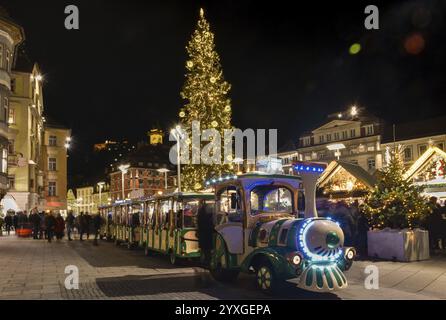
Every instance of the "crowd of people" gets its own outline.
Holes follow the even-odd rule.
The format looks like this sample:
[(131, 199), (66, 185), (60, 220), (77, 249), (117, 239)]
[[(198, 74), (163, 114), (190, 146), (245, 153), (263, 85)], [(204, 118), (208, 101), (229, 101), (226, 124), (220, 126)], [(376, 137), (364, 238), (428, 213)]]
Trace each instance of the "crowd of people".
[(103, 222), (100, 214), (92, 214), (82, 212), (76, 216), (70, 210), (65, 219), (60, 213), (46, 212), (39, 212), (35, 209), (28, 214), (26, 211), (20, 212), (8, 212), (2, 220), (0, 225), (9, 236), (12, 230), (16, 232), (21, 229), (28, 229), (32, 230), (32, 235), (33, 239), (44, 239), (51, 243), (54, 238), (59, 241), (66, 236), (69, 241), (74, 240), (74, 233), (77, 232), (80, 241), (84, 241), (84, 238), (89, 239), (91, 234), (94, 235), (94, 245), (98, 244), (99, 231)]

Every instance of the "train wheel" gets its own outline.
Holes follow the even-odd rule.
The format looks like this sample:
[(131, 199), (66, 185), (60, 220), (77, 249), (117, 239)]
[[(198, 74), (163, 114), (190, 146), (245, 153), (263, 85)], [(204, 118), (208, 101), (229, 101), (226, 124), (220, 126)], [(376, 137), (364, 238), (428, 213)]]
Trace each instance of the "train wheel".
[(267, 261), (261, 261), (256, 269), (256, 284), (259, 289), (263, 292), (267, 294), (271, 294), (275, 293), (280, 286), (280, 282), (276, 275), (274, 270), (271, 264)]

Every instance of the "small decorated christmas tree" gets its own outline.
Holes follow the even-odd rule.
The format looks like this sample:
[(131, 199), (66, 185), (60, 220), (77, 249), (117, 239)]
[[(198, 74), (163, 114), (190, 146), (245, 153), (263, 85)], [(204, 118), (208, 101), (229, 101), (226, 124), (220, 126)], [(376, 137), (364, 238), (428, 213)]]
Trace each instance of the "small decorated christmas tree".
[[(214, 35), (210, 30), (210, 26), (204, 15), (203, 9), (201, 9), (198, 24), (187, 47), (186, 47), (189, 57), (186, 63), (186, 78), (181, 93), (182, 98), (186, 100), (186, 104), (179, 112), (180, 121), (183, 129), (191, 136), (192, 121), (200, 121), (201, 131), (212, 128), (217, 130), (223, 139), (225, 129), (232, 129), (231, 120), (232, 111), (231, 106), (231, 101), (227, 95), (231, 87), (229, 83), (224, 80), (222, 68), (219, 56), (215, 50)], [(183, 167), (182, 174), (183, 190), (198, 190), (203, 189), (205, 180), (232, 171), (232, 165), (228, 164), (223, 164), (224, 160), (222, 159), (220, 164), (190, 164)]]
[(368, 219), (371, 227), (381, 229), (387, 227), (397, 229), (412, 228), (419, 227), (424, 218), (431, 212), (427, 199), (422, 194), (423, 188), (415, 185), (403, 178), (403, 174), (405, 170), (401, 155), (403, 147), (399, 146), (391, 150), (387, 150), (386, 157), (388, 166), (382, 170), (380, 180), (373, 190), (367, 196), (363, 207), (363, 211)]

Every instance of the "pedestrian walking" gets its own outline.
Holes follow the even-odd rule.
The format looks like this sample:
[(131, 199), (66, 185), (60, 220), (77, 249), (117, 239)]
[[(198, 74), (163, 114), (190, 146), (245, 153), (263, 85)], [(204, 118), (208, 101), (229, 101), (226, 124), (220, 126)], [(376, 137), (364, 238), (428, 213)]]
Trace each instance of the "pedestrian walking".
[(51, 243), (52, 239), (54, 235), (54, 231), (56, 223), (56, 220), (52, 212), (51, 212), (46, 215), (45, 223), (46, 227), (46, 233), (48, 242)]
[(35, 211), (31, 213), (30, 218), (30, 222), (32, 223), (33, 231), (33, 239), (39, 239), (40, 229), (40, 217), (37, 211)]
[(85, 222), (85, 232), (87, 236), (87, 241), (89, 238), (92, 227), (92, 221), (91, 216), (87, 211), (84, 216)]
[(13, 218), (10, 213), (7, 213), (6, 218), (5, 216), (5, 221), (6, 231), (9, 236), (10, 234), (11, 229), (13, 226)]
[(66, 221), (67, 236), (69, 241), (72, 241), (71, 235), (73, 231), (75, 223), (75, 218), (72, 211), (70, 211), (67, 216)]
[(14, 213), (12, 217), (12, 224), (15, 232), (17, 232), (18, 226), (19, 225), (18, 220), (18, 214)]
[(93, 217), (92, 222), (92, 223), (94, 231), (94, 241), (93, 243), (96, 247), (98, 244), (98, 238), (100, 230), (102, 223), (102, 219), (100, 215), (98, 214), (97, 214)]
[(39, 239), (46, 239), (46, 231), (45, 218), (45, 214), (43, 211), (39, 213), (40, 226), (39, 229)]
[(55, 220), (55, 227), (54, 229), (56, 238), (59, 242), (64, 236), (65, 226), (65, 222), (63, 218), (59, 212)]
[(78, 217), (79, 218), (78, 221), (79, 227), (80, 241), (83, 241), (83, 236), (86, 232), (87, 231), (86, 229), (88, 228), (87, 221), (83, 212), (82, 211)]

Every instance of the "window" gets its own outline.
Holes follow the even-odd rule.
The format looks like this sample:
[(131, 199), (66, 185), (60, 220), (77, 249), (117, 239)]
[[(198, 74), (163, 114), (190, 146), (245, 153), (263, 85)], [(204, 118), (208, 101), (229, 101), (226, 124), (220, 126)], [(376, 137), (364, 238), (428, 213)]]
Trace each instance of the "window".
[(4, 67), (3, 66), (3, 46), (4, 45), (0, 44), (0, 68)]
[(171, 205), (171, 200), (165, 200), (160, 202), (160, 225), (163, 229), (167, 228), (169, 220), (169, 214), (172, 206)]
[(5, 69), (8, 71), (10, 71), (10, 57), (11, 59), (10, 55), (11, 55), (9, 50), (6, 50), (6, 62)]
[(292, 214), (293, 212), (293, 196), (291, 191), (286, 188), (276, 186), (264, 185), (254, 188), (251, 192), (250, 196), (251, 210), (251, 214), (256, 215), (254, 214), (273, 212), (287, 213)]
[(242, 198), (239, 190), (234, 186), (230, 186), (220, 192), (217, 198), (217, 212), (216, 221), (218, 225), (229, 222), (242, 222), (242, 210), (241, 212), (242, 204)]
[(9, 189), (10, 189), (14, 190), (15, 188), (15, 176), (10, 176), (8, 177), (9, 185)]
[(411, 161), (412, 159), (412, 148), (410, 147), (406, 147), (404, 150), (404, 161)]
[(11, 79), (11, 92), (12, 92), (14, 93), (16, 89), (16, 79)]
[(347, 139), (347, 131), (343, 131), (342, 134), (342, 138), (343, 140)]
[(2, 158), (0, 171), (3, 173), (7, 173), (7, 169), (8, 155), (8, 150), (5, 148), (3, 148), (2, 151)]
[(49, 158), (48, 161), (48, 170), (51, 171), (56, 171), (56, 158)]
[(375, 168), (375, 159), (373, 158), (369, 158), (367, 161), (369, 171), (370, 170), (376, 169)]
[(14, 146), (14, 140), (9, 140), (8, 147), (8, 152), (9, 154), (13, 154), (15, 153)]
[(327, 134), (327, 142), (330, 142), (332, 139), (332, 135), (331, 134)]
[(56, 182), (54, 181), (49, 181), (48, 190), (48, 196), (51, 197), (55, 197), (56, 195)]
[(9, 108), (8, 124), (14, 124), (15, 122), (15, 112), (14, 108)]
[(53, 135), (50, 135), (49, 138), (49, 146), (57, 146), (57, 137)]
[(350, 137), (353, 138), (356, 136), (355, 129), (351, 129), (350, 132)]
[(418, 149), (419, 153), (419, 157), (420, 156), (427, 150), (427, 145), (419, 145)]
[(352, 162), (350, 163), (357, 165), (358, 165), (358, 160), (354, 159), (349, 161)]
[(7, 97), (4, 97), (4, 115), (3, 120), (4, 118), (6, 122), (8, 120), (9, 110), (8, 112), (9, 101)]
[(303, 139), (303, 145), (305, 146), (309, 146), (311, 141), (310, 137), (306, 137), (304, 138)]
[(324, 136), (322, 135), (320, 136), (319, 137), (319, 143), (324, 143)]
[(334, 140), (340, 140), (340, 136), (339, 132), (335, 132), (337, 133), (334, 133)]
[(286, 165), (288, 165), (290, 161), (289, 162), (289, 158), (284, 158), (283, 160), (283, 164)]
[(369, 125), (365, 127), (365, 131), (366, 135), (372, 135), (374, 134), (374, 130), (373, 125)]
[[(196, 228), (197, 226), (197, 215), (199, 207), (199, 202), (197, 201), (191, 201), (184, 204), (183, 215), (183, 220), (182, 227), (185, 228)], [(179, 221), (182, 218), (180, 217)]]

